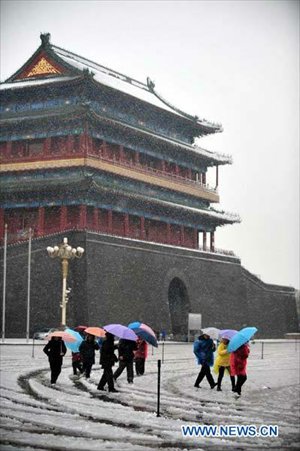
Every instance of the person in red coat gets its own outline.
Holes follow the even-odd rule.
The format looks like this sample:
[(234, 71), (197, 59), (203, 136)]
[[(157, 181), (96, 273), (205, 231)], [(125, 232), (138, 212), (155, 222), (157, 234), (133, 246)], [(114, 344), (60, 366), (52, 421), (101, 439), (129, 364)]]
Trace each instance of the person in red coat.
[(241, 394), (241, 389), (242, 385), (246, 382), (247, 378), (246, 370), (247, 366), (247, 359), (250, 353), (250, 349), (248, 343), (246, 343), (240, 347), (235, 351), (231, 353), (230, 358), (230, 373), (233, 377), (237, 376), (237, 381), (233, 390), (235, 392), (240, 396)]
[(136, 343), (137, 343), (137, 349), (134, 353), (134, 359), (135, 363), (136, 375), (139, 376), (143, 375), (145, 370), (145, 361), (147, 357), (147, 344), (143, 339), (139, 338), (138, 339)]

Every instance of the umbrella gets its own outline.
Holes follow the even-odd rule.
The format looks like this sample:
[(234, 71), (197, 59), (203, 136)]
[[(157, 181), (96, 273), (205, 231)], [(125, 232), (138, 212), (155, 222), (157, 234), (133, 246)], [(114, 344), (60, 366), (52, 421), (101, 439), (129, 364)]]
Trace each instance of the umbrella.
[(82, 332), (85, 331), (85, 328), (86, 330), (88, 326), (78, 325), (80, 326), (77, 326), (73, 329), (76, 331)]
[(70, 334), (65, 332), (66, 331), (54, 331), (54, 332), (48, 335), (45, 339), (49, 340), (53, 337), (60, 337), (66, 342), (76, 342), (76, 338)]
[(225, 330), (220, 330), (219, 334), (219, 338), (224, 338), (230, 340), (231, 340), (233, 336), (237, 334), (238, 331), (237, 330), (227, 329)]
[(202, 333), (207, 335), (209, 336), (213, 339), (218, 339), (220, 330), (214, 327), (210, 327), (202, 329)]
[(158, 348), (157, 340), (154, 332), (150, 327), (143, 323), (138, 322), (134, 322), (127, 325), (130, 329), (134, 330), (137, 336), (143, 339), (153, 346)]
[(239, 348), (241, 346), (250, 340), (253, 335), (257, 332), (257, 328), (255, 327), (246, 327), (237, 332), (234, 336), (230, 341), (228, 346), (227, 349), (228, 352), (233, 352)]
[(82, 336), (77, 332), (76, 331), (69, 328), (65, 329), (65, 332), (73, 336), (76, 340), (76, 342), (66, 342), (66, 344), (67, 348), (71, 350), (74, 353), (79, 352), (79, 347), (83, 340)]
[(99, 337), (104, 337), (105, 335), (105, 330), (99, 327), (88, 327), (85, 329), (85, 333), (88, 334), (93, 335)]
[(104, 330), (118, 337), (118, 338), (125, 339), (133, 341), (136, 341), (138, 337), (137, 336), (133, 330), (127, 327), (120, 324), (111, 324), (103, 327)]

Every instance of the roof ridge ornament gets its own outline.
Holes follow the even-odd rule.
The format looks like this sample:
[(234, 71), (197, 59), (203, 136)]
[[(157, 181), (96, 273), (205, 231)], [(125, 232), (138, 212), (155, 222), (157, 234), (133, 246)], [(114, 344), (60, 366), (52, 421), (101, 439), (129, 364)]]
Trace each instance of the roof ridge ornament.
[(151, 77), (147, 77), (147, 85), (150, 91), (160, 100), (175, 111), (187, 118), (193, 120), (197, 122), (199, 121), (199, 117), (197, 116), (193, 116), (189, 114), (184, 112), (173, 105), (167, 101), (159, 94), (155, 91), (155, 83), (149, 78)]
[(49, 47), (51, 45), (50, 42), (51, 34), (49, 33), (41, 33), (40, 36), (41, 42), (41, 46), (44, 48)]

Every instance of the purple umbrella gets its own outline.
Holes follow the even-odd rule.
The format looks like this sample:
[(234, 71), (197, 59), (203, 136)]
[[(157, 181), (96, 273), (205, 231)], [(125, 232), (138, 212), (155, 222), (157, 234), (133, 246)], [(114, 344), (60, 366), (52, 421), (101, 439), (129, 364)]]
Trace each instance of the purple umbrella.
[(134, 341), (138, 340), (138, 336), (135, 334), (133, 330), (127, 327), (120, 324), (111, 324), (103, 327), (103, 329), (119, 338)]
[(225, 330), (220, 330), (219, 334), (219, 338), (224, 338), (230, 340), (231, 340), (232, 337), (237, 334), (238, 331), (237, 330), (227, 329)]

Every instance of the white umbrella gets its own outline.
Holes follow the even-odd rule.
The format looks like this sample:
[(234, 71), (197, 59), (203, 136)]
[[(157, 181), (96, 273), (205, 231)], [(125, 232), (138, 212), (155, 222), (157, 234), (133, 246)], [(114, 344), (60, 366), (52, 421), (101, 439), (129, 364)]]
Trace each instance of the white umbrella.
[(216, 341), (219, 337), (220, 330), (214, 327), (210, 327), (202, 329), (202, 333), (207, 335), (211, 337), (209, 338), (216, 339)]

